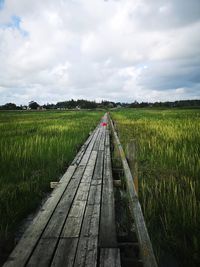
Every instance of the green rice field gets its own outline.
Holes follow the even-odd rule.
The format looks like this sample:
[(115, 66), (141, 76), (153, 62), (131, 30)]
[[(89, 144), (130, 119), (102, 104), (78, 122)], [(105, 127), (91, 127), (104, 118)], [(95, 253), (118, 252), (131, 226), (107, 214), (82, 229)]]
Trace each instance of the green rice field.
[(112, 117), (116, 123), (120, 139), (125, 148), (130, 139), (135, 139), (138, 147), (139, 183), (139, 198), (141, 202), (146, 222), (156, 255), (159, 261), (163, 252), (168, 255), (172, 255), (175, 260), (176, 264), (171, 266), (200, 266), (200, 195), (200, 110), (184, 110), (172, 109), (168, 110), (144, 109), (123, 109), (111, 113)]
[(88, 136), (90, 131), (94, 129), (99, 121), (103, 113), (96, 111), (95, 112), (89, 111), (50, 111), (40, 112), (24, 111), (22, 112), (0, 112), (0, 241), (8, 239), (14, 232), (19, 222), (38, 206), (41, 200), (50, 189), (50, 181), (57, 181), (67, 168), (69, 164), (73, 159), (81, 146)]

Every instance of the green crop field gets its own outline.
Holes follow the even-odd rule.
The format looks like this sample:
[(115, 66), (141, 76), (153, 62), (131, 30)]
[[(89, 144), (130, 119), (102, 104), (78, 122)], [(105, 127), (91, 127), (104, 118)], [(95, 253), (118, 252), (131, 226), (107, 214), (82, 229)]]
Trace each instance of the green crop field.
[(85, 140), (88, 136), (89, 132), (95, 128), (103, 113), (101, 112), (83, 111), (64, 111), (60, 112), (50, 111), (45, 112), (0, 112), (0, 241), (7, 239), (15, 230), (20, 221), (37, 206), (45, 195), (50, 189), (49, 181), (56, 181), (63, 174)]
[(200, 266), (200, 258), (199, 254), (200, 248), (200, 157), (200, 110), (178, 110), (174, 109), (166, 110), (142, 109), (123, 109), (112, 113), (112, 117), (116, 123), (120, 138), (124, 148), (131, 138), (137, 141), (138, 150), (139, 178), (139, 196), (142, 206), (146, 222), (154, 248), (159, 259), (164, 251), (172, 255), (179, 262), (179, 266)]

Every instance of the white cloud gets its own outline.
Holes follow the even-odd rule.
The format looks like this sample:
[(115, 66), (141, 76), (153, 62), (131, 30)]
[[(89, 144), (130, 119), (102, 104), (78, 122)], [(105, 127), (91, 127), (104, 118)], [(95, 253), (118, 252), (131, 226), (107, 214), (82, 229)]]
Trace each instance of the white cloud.
[[(188, 1), (184, 0), (163, 1), (153, 0), (148, 1), (140, 0), (117, 0), (102, 1), (96, 0), (58, 0), (31, 1), (22, 0), (16, 1), (6, 0), (4, 5), (0, 12), (0, 103), (10, 102), (25, 103), (32, 99), (42, 102), (54, 102), (71, 98), (108, 99), (119, 101), (146, 101), (169, 100), (200, 97), (200, 81), (199, 77), (200, 63), (200, 39), (199, 35), (200, 29), (200, 4), (199, 0)], [(14, 25), (13, 16), (17, 18), (19, 25)]]

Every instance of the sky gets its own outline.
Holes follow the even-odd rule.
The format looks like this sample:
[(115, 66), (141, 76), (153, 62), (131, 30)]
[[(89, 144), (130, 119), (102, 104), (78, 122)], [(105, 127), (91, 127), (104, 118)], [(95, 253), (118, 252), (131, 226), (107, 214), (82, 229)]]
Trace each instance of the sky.
[(31, 99), (41, 104), (50, 103), (72, 99), (86, 99), (98, 101), (105, 100), (125, 102), (142, 101), (154, 102), (159, 101), (171, 101), (185, 99), (200, 99), (200, 0), (55, 0), (0, 0), (0, 104), (11, 102), (18, 104), (27, 104)]

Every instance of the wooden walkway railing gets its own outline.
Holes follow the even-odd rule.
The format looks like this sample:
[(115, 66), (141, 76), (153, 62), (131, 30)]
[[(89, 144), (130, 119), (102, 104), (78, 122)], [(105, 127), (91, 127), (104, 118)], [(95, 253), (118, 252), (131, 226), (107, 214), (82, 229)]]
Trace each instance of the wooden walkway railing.
[(129, 198), (130, 208), (130, 212), (131, 212), (134, 219), (134, 227), (136, 230), (137, 237), (140, 250), (140, 254), (142, 259), (143, 266), (146, 267), (157, 267), (157, 263), (154, 254), (152, 247), (152, 246), (148, 233), (143, 215), (138, 197), (135, 189), (134, 182), (134, 178), (130, 170), (126, 157), (118, 136), (113, 124), (112, 120), (109, 116), (109, 121), (110, 123), (113, 136), (116, 143), (116, 146), (119, 152), (123, 168), (126, 183), (127, 187), (127, 191)]
[[(112, 173), (109, 130), (107, 125), (108, 121), (108, 117), (106, 113), (101, 122), (90, 136), (82, 147), (73, 161), (46, 202), (42, 207), (38, 214), (24, 234), (4, 265), (4, 267), (47, 267), (52, 266), (59, 267), (68, 266), (76, 267), (80, 266), (121, 267), (120, 250), (118, 246), (116, 235), (113, 181)], [(139, 203), (132, 184), (132, 177), (119, 142), (119, 147), (121, 155), (129, 189), (129, 194), (132, 202), (135, 221), (137, 228), (138, 238), (141, 244), (144, 266), (149, 266), (154, 267), (156, 264)], [(119, 141), (111, 120), (111, 126), (117, 142)]]

